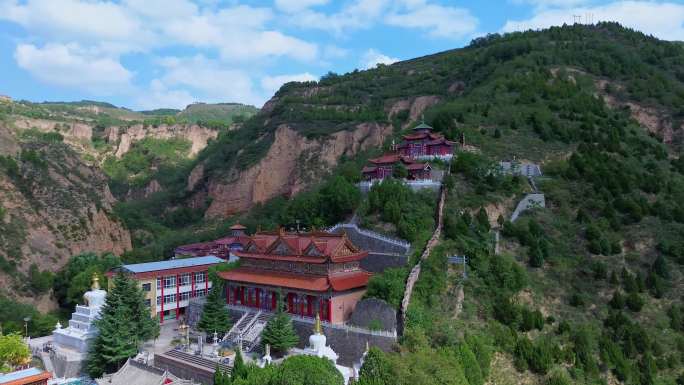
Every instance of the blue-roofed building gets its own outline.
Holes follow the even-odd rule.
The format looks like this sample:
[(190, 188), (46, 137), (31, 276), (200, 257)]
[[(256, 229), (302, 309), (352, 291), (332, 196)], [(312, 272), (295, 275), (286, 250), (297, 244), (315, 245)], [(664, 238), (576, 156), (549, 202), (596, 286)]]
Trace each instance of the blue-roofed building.
[(16, 371), (5, 374), (0, 374), (0, 385), (46, 385), (51, 376), (50, 372), (43, 371), (36, 368), (25, 369)]
[(165, 320), (174, 319), (183, 316), (191, 298), (206, 296), (212, 284), (208, 278), (208, 270), (210, 266), (225, 262), (224, 260), (215, 256), (204, 256), (192, 258), (178, 259), (145, 263), (123, 265), (110, 271), (107, 275), (110, 277), (120, 272), (128, 275), (137, 280), (143, 291), (152, 316), (157, 316), (163, 324)]

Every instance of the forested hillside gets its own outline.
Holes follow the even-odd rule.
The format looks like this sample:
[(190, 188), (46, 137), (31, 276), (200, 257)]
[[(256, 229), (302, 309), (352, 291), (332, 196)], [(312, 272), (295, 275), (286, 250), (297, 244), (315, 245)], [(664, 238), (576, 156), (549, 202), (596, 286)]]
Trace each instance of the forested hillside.
[[(444, 232), (437, 246), (424, 262), (409, 309), (404, 337), (395, 353), (372, 351), (361, 384), (587, 384), (618, 383), (635, 384), (682, 383), (684, 362), (684, 161), (681, 156), (684, 133), (684, 46), (659, 40), (611, 23), (578, 25), (479, 38), (465, 48), (342, 75), (330, 73), (317, 82), (285, 84), (259, 113), (233, 129), (220, 129), (196, 157), (178, 161), (178, 154), (187, 151), (187, 143), (139, 141), (128, 154), (102, 163), (113, 189), (123, 200), (113, 206), (113, 214), (131, 231), (133, 249), (121, 255), (124, 261), (154, 260), (169, 256), (175, 246), (220, 236), (238, 219), (252, 230), (284, 226), (325, 227), (356, 214), (363, 225), (412, 241), (415, 249), (413, 265), (435, 226), (436, 193), (415, 193), (396, 182), (383, 183), (363, 197), (355, 186), (365, 160), (384, 151), (424, 115), (425, 120), (452, 141), (464, 136), (469, 151), (458, 152), (452, 164), (435, 164), (436, 168), (448, 169)], [(498, 172), (498, 161), (515, 159), (540, 163), (544, 176), (533, 181), (546, 200), (546, 208), (530, 210), (513, 223), (509, 220), (517, 202), (534, 189), (527, 179)], [(368, 294), (398, 307), (410, 267), (388, 270), (372, 279)], [(461, 266), (448, 266), (446, 256), (467, 255), (469, 276), (464, 281)], [(131, 186), (148, 187), (153, 179), (159, 185), (142, 194), (128, 193)]]

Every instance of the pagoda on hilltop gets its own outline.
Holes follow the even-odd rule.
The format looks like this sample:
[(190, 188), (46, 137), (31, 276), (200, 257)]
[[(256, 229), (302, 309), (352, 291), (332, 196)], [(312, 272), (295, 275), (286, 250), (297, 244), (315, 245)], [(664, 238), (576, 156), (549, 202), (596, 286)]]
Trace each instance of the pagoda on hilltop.
[(397, 167), (403, 166), (407, 172), (406, 179), (413, 180), (417, 180), (430, 179), (432, 169), (428, 162), (424, 162), (416, 161), (409, 157), (398, 154), (385, 154), (383, 156), (369, 160), (369, 164), (362, 169), (362, 173), (364, 180), (370, 181), (375, 180), (381, 180), (389, 177), (393, 177)]
[(429, 126), (423, 121), (417, 126), (413, 128), (412, 133), (403, 136), (403, 141), (397, 148), (400, 155), (412, 158), (426, 160), (435, 160), (433, 159), (450, 160), (453, 156), (454, 146), (456, 143), (448, 140), (441, 134), (433, 132), (433, 127)]
[(369, 254), (353, 244), (346, 235), (315, 231), (308, 233), (289, 233), (281, 229), (275, 232), (256, 232), (243, 250), (234, 252), (240, 259), (240, 267), (217, 274), (225, 281), (226, 300), (229, 305), (247, 307), (265, 311), (275, 311), (277, 307), (277, 299), (280, 292), (289, 314), (312, 318), (319, 314), (324, 321), (341, 324), (348, 320), (357, 303), (365, 295), (367, 283), (372, 274), (360, 268), (360, 261)]
[(182, 245), (177, 247), (174, 251), (175, 258), (190, 257), (196, 257), (212, 255), (232, 262), (237, 259), (232, 252), (242, 250), (249, 242), (251, 238), (246, 233), (247, 228), (240, 224), (231, 225), (229, 235), (212, 241)]

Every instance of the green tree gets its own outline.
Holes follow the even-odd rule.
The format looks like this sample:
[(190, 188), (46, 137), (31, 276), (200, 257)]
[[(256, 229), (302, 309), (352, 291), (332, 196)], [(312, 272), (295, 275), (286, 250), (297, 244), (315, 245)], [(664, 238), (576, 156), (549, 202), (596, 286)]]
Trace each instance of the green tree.
[(392, 371), (391, 364), (383, 351), (375, 347), (371, 347), (368, 351), (364, 359), (364, 362), (360, 370), (359, 377), (359, 382), (362, 384), (385, 385), (390, 385), (394, 384), (394, 378)]
[(294, 329), (291, 318), (285, 311), (285, 306), (282, 300), (281, 293), (278, 296), (278, 309), (275, 315), (269, 320), (262, 333), (261, 338), (261, 342), (264, 347), (268, 343), (273, 350), (279, 354), (284, 354), (291, 348), (297, 345), (299, 338)]
[(242, 352), (240, 348), (238, 348), (235, 353), (235, 357), (231, 375), (233, 379), (246, 378), (248, 370), (246, 365), (242, 356)]
[(324, 357), (311, 356), (305, 355), (298, 355), (289, 357), (283, 361), (273, 382), (272, 385), (344, 385), (344, 378), (334, 365), (332, 361)]
[(74, 308), (78, 303), (82, 303), (82, 296), (90, 287), (93, 274), (96, 273), (101, 277), (101, 285), (107, 288), (107, 279), (103, 274), (116, 266), (122, 265), (119, 257), (109, 254), (98, 255), (94, 253), (83, 253), (70, 258), (67, 264), (55, 275), (54, 282), (54, 288), (55, 296), (62, 307)]
[(18, 332), (5, 335), (0, 335), (0, 373), (6, 373), (12, 371), (16, 366), (24, 364), (30, 360), (31, 354), (29, 347), (24, 342), (21, 335)]
[(466, 342), (459, 344), (458, 348), (458, 352), (460, 360), (461, 365), (463, 368), (464, 373), (470, 385), (482, 385), (484, 382), (484, 377), (478, 361), (477, 360), (475, 355), (470, 348)]
[(109, 373), (117, 370), (128, 358), (133, 356), (137, 353), (139, 346), (147, 340), (159, 337), (159, 325), (157, 319), (150, 317), (149, 310), (144, 300), (144, 294), (135, 281), (122, 274), (114, 276), (113, 286), (107, 296), (101, 312), (101, 316), (95, 323), (99, 330), (99, 334), (93, 341), (87, 359), (87, 372), (94, 378), (100, 377), (105, 372)]
[(403, 179), (407, 178), (408, 176), (408, 171), (406, 167), (405, 167), (403, 163), (399, 162), (398, 164), (393, 167), (392, 173), (394, 178)]
[(219, 366), (217, 363), (214, 374), (214, 380), (213, 385), (230, 385), (231, 383), (231, 378), (229, 374), (224, 372), (223, 371)]
[(203, 331), (208, 335), (216, 332), (220, 335), (223, 335), (230, 330), (231, 326), (230, 317), (224, 301), (221, 295), (223, 288), (223, 284), (219, 279), (212, 283), (212, 288), (203, 307), (203, 311), (198, 326), (199, 329)]

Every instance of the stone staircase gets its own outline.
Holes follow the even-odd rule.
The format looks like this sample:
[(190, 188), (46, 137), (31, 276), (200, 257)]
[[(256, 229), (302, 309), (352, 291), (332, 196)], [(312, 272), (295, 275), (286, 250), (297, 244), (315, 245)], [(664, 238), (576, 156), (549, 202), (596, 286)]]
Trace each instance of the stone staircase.
[(272, 316), (271, 312), (253, 311), (250, 310), (245, 312), (241, 318), (235, 324), (225, 336), (222, 341), (228, 341), (236, 346), (241, 342), (243, 352), (249, 352), (259, 343), (261, 334), (268, 321)]

